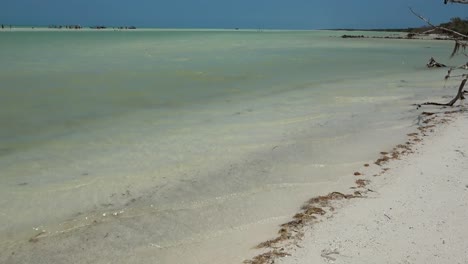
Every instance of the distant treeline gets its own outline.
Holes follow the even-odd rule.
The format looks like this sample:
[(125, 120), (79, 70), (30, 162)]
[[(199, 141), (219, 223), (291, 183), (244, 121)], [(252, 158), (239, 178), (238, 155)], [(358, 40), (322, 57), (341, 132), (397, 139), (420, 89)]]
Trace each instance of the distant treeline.
[[(451, 37), (460, 37), (458, 36), (444, 31), (439, 29), (433, 29), (427, 25), (422, 27), (416, 28), (382, 29), (334, 29), (332, 30), (351, 31), (369, 31), (392, 32), (405, 32), (417, 34), (423, 33), (432, 34), (443, 34), (448, 35)], [(450, 19), (450, 22), (442, 23), (438, 26), (447, 28), (458, 32), (463, 34), (468, 35), (468, 19), (463, 19), (459, 17), (454, 17)]]
[[(441, 23), (439, 26), (453, 30), (465, 35), (468, 35), (468, 19), (462, 19), (459, 17), (454, 17), (450, 19), (450, 21), (445, 23)], [(422, 27), (420, 28), (416, 28), (411, 31), (411, 32), (416, 33), (422, 33), (424, 32), (438, 34), (446, 34), (452, 37), (459, 37), (458, 35), (438, 29), (431, 30), (431, 27)]]
[[(63, 28), (68, 29), (80, 29), (85, 28), (79, 25), (49, 25), (48, 28), (61, 29)], [(136, 29), (136, 27), (134, 26), (124, 26), (120, 27), (111, 27), (114, 29)], [(88, 28), (95, 29), (106, 29), (110, 27), (104, 26), (93, 26)]]

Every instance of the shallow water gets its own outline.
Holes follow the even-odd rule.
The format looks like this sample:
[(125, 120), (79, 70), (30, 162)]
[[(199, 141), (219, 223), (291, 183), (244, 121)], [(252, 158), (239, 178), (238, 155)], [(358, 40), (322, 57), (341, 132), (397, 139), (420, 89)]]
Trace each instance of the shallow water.
[[(321, 31), (147, 31), (129, 32), (0, 32), (0, 232), (1, 260), (10, 262), (31, 260), (33, 255), (40, 256), (36, 263), (65, 262), (79, 259), (83, 262), (196, 263), (239, 263), (255, 243), (274, 235), (275, 225), (289, 219), (302, 201), (353, 181), (347, 174), (375, 157), (378, 152), (401, 140), (414, 124), (417, 113), (411, 104), (444, 94), (443, 83), (444, 70), (428, 70), (423, 67), (430, 55), (447, 62), (450, 42), (370, 39), (340, 39), (341, 32)], [(39, 233), (39, 243), (26, 242)]]

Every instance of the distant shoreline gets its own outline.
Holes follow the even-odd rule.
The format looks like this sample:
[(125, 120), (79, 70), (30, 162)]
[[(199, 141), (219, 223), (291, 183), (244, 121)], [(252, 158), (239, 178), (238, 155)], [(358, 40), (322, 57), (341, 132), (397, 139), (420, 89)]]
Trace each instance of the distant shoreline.
[(374, 32), (412, 32), (413, 29), (414, 31), (414, 28), (398, 29), (356, 29), (342, 28), (338, 28), (336, 29), (319, 29), (321, 30), (340, 31), (355, 31)]
[(246, 32), (315, 32), (324, 31), (343, 32), (378, 32), (383, 33), (387, 32), (400, 33), (407, 33), (402, 31), (390, 31), (368, 30), (364, 30), (334, 29), (271, 29), (229, 28), (145, 28), (147, 27), (135, 28), (137, 27), (131, 29), (127, 28), (115, 27), (93, 28), (88, 27), (76, 28), (59, 28), (23, 26), (12, 26), (12, 28), (6, 27), (2, 29), (0, 27), (0, 32), (34, 32), (38, 31), (49, 32), (100, 32), (123, 31), (127, 32), (150, 31), (213, 31)]
[(387, 39), (420, 40), (453, 40), (453, 38), (445, 35), (437, 34), (419, 34), (403, 29), (315, 29), (303, 30), (269, 29), (246, 29), (232, 28), (220, 29), (198, 28), (147, 28), (125, 27), (82, 27), (78, 28), (72, 27), (28, 27), (24, 26), (18, 27), (12, 26), (12, 28), (7, 27), (0, 28), (0, 32), (172, 32), (170, 31), (179, 32), (185, 31), (202, 32), (270, 32), (317, 32), (321, 31), (340, 32), (344, 32), (389, 33), (386, 35), (372, 35), (354, 34), (330, 35), (329, 37), (337, 38), (356, 39)]
[(348, 28), (314, 29), (291, 29), (269, 28), (240, 28), (236, 27), (230, 28), (171, 28), (149, 27), (123, 26), (113, 26), (97, 25), (93, 26), (69, 25), (17, 25), (3, 24), (4, 28), (0, 28), (0, 30), (42, 30), (46, 29), (55, 30), (77, 30), (75, 31), (84, 30), (106, 30), (104, 31), (113, 30), (146, 30), (150, 29), (167, 30), (226, 30), (255, 31), (348, 31), (352, 32), (356, 31), (371, 32), (410, 32), (416, 28), (397, 29), (393, 28), (387, 29), (358, 29)]

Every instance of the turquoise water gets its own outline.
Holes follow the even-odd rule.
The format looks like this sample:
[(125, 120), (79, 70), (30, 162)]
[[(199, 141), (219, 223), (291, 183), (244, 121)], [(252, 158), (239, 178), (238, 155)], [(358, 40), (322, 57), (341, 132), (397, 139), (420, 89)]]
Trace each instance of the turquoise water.
[[(361, 42), (352, 43), (347, 50), (341, 49), (342, 40), (329, 38), (330, 32), (283, 32), (279, 33), (237, 32), (174, 32), (14, 32), (10, 34), (2, 34), (0, 72), (3, 84), (1, 101), (2, 111), (0, 121), (7, 128), (0, 132), (2, 143), (13, 144), (28, 140), (34, 142), (48, 139), (50, 126), (62, 126), (67, 122), (73, 124), (92, 119), (96, 119), (142, 109), (169, 108), (173, 105), (178, 108), (192, 104), (198, 104), (235, 94), (271, 93), (322, 82), (366, 77), (370, 75), (404, 72), (407, 68), (397, 69), (406, 58), (399, 50), (381, 45), (373, 47)], [(387, 57), (393, 58), (385, 62), (385, 67), (373, 67)], [(425, 50), (415, 46), (412, 51), (424, 54)], [(62, 128), (56, 133), (67, 133), (68, 129)], [(43, 137), (38, 137), (37, 131), (44, 131)]]
[[(59, 32), (47, 31), (0, 32), (0, 209), (0, 252), (16, 251), (16, 256), (2, 259), (12, 263), (46, 251), (41, 263), (66, 261), (78, 257), (85, 263), (101, 252), (109, 255), (100, 262), (189, 263), (194, 255), (203, 263), (238, 263), (255, 243), (274, 235), (275, 226), (289, 218), (303, 200), (347, 183), (343, 176), (376, 156), (381, 148), (388, 147), (402, 139), (405, 131), (412, 128), (416, 114), (410, 103), (443, 94), (443, 71), (428, 71), (423, 67), (430, 55), (448, 61), (449, 42), (366, 39), (340, 39), (341, 32), (321, 31), (224, 31), (152, 30), (118, 32), (108, 31)], [(33, 250), (27, 240), (39, 233), (41, 244)], [(60, 251), (68, 251), (69, 257), (61, 255)], [(111, 238), (111, 246), (102, 237)], [(93, 241), (84, 246), (82, 240)]]

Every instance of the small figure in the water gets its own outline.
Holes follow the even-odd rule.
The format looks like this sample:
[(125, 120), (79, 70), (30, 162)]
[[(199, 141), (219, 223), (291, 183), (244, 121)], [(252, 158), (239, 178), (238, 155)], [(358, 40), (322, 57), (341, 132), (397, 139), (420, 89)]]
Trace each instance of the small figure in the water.
[(1, 28), (4, 29), (4, 25), (2, 23)]

